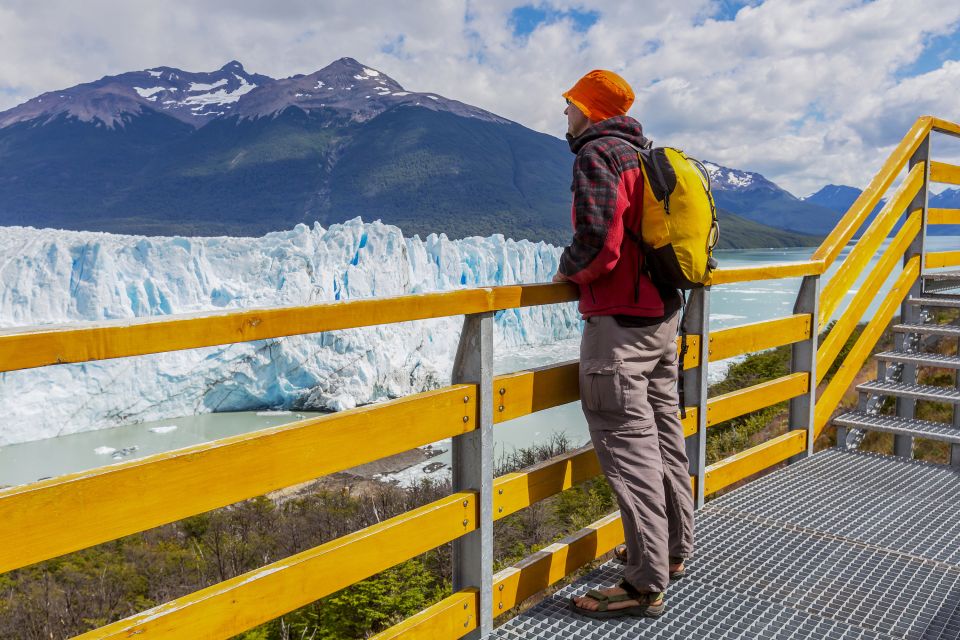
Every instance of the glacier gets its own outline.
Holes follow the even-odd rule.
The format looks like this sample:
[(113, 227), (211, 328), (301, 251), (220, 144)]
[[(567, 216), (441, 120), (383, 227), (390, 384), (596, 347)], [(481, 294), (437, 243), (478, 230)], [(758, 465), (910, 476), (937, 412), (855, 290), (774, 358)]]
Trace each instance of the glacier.
[[(548, 282), (556, 271), (561, 250), (548, 244), (506, 239), (501, 235), (450, 240), (445, 235), (405, 238), (398, 227), (355, 219), (328, 227), (303, 225), (257, 238), (209, 237), (147, 237), (5, 226), (0, 234), (0, 329), (82, 321), (113, 320), (217, 310), (286, 306), (520, 283)], [(53, 366), (0, 374), (0, 404), (4, 417), (0, 430), (0, 446), (124, 424), (218, 411), (277, 409), (337, 411), (448, 385), (463, 319), (459, 316), (78, 364)], [(582, 325), (574, 302), (498, 312), (495, 316), (495, 349), (501, 351), (577, 338)]]

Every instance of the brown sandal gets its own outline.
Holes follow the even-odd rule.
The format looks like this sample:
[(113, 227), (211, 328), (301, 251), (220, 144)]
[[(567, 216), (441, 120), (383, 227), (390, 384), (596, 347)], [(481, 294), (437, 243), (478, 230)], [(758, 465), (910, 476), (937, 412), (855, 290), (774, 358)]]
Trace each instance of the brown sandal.
[[(656, 618), (662, 615), (665, 609), (662, 592), (640, 592), (625, 580), (621, 580), (617, 586), (625, 592), (625, 594), (609, 595), (593, 590), (584, 595), (598, 602), (598, 609), (594, 611), (580, 607), (571, 596), (569, 604), (571, 610), (583, 616), (599, 619), (605, 619), (621, 617), (643, 617)], [(623, 602), (633, 600), (638, 601), (637, 605), (612, 610), (608, 609), (610, 603)], [(653, 604), (659, 600), (661, 604)]]

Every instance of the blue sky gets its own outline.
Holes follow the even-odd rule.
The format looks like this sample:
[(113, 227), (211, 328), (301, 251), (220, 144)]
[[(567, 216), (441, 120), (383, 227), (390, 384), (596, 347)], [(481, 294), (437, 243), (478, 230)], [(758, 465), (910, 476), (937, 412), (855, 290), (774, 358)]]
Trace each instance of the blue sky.
[(509, 22), (512, 27), (514, 35), (518, 37), (527, 37), (538, 28), (563, 20), (568, 20), (577, 32), (585, 32), (599, 20), (600, 15), (599, 11), (574, 8), (562, 10), (548, 4), (518, 6), (510, 11)]
[(800, 196), (828, 183), (864, 185), (917, 116), (929, 113), (960, 122), (960, 3), (955, 0), (813, 0), (624, 2), (620, 0), (553, 0), (546, 2), (499, 0), (436, 0), (430, 3), (398, 3), (386, 0), (347, 3), (331, 0), (209, 0), (202, 2), (129, 3), (116, 0), (0, 1), (0, 112), (41, 93), (127, 71), (166, 65), (195, 71), (212, 70), (235, 58), (250, 71), (280, 77), (315, 71), (339, 57), (350, 56), (393, 77), (409, 89), (434, 92), (482, 107), (534, 129), (562, 138), (565, 126), (561, 93), (592, 68), (613, 69), (629, 81), (638, 95), (631, 112), (658, 143), (682, 147), (694, 155), (731, 167), (758, 171)]

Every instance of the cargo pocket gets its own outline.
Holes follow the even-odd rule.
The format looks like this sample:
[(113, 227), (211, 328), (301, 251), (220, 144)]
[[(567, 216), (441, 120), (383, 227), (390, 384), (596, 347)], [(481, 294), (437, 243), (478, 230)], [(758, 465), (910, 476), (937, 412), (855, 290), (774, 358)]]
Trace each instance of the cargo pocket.
[(624, 408), (624, 394), (620, 371), (622, 360), (589, 360), (581, 363), (581, 400), (585, 407), (591, 411), (622, 412)]

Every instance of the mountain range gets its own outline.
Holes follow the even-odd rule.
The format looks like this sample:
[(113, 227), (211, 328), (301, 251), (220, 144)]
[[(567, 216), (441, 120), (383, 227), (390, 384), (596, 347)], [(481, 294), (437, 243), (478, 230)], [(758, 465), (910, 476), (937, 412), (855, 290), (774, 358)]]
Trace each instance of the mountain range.
[[(803, 199), (806, 202), (812, 203), (844, 214), (863, 191), (854, 187), (830, 184), (824, 187), (815, 193)], [(960, 189), (948, 188), (936, 194), (931, 193), (928, 197), (928, 208), (960, 208)], [(937, 236), (960, 235), (960, 225), (936, 225), (927, 227), (927, 234)], [(867, 225), (873, 220), (885, 204), (887, 200), (881, 200), (868, 217), (861, 230), (866, 229)], [(903, 222), (903, 216), (895, 225), (893, 230), (899, 230)]]
[[(570, 237), (570, 181), (572, 158), (566, 142), (473, 106), (430, 92), (408, 91), (384, 73), (344, 57), (313, 73), (280, 79), (249, 72), (235, 60), (212, 72), (194, 73), (166, 66), (124, 73), (36, 97), (0, 115), (0, 224), (152, 235), (217, 235), (252, 236), (316, 221), (328, 226), (357, 216), (399, 226), (407, 235), (443, 232), (452, 237), (495, 234), (566, 244)], [(721, 216), (721, 248), (813, 245), (840, 217), (835, 209), (816, 200), (797, 198), (760, 175), (707, 163)]]

